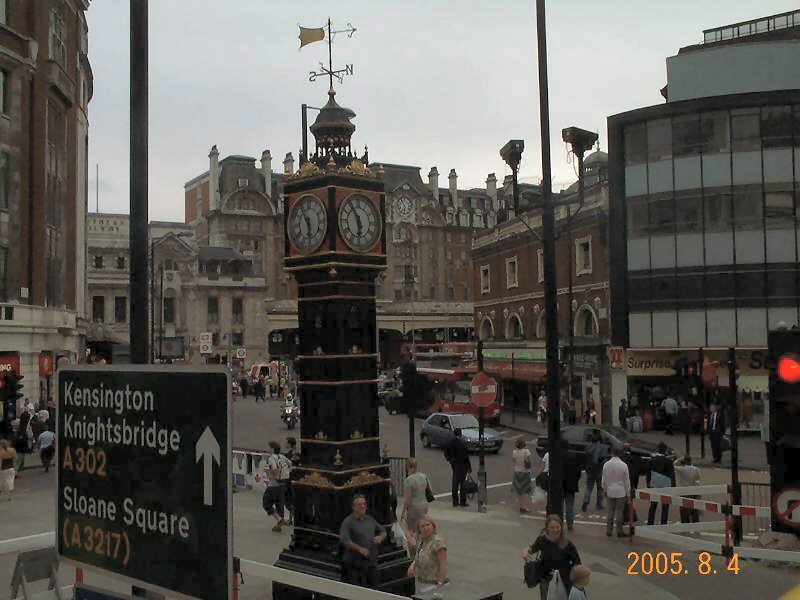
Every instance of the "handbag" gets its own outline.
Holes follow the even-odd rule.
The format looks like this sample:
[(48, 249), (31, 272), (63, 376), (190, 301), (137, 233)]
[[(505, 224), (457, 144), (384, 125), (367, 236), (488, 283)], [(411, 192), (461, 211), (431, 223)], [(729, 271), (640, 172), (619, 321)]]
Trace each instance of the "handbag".
[(428, 479), (426, 487), (425, 492), (426, 501), (430, 503), (431, 502), (435, 501), (435, 497), (432, 491), (431, 486), (429, 481)]
[(544, 490), (549, 489), (549, 474), (543, 471), (537, 475), (535, 481), (536, 485)]
[(528, 588), (532, 588), (537, 586), (543, 578), (544, 573), (542, 567), (542, 560), (541, 553), (537, 552), (531, 559), (525, 560), (524, 565), (524, 581)]
[(466, 478), (462, 485), (463, 490), (466, 495), (471, 496), (478, 492), (478, 485), (469, 473), (468, 473)]

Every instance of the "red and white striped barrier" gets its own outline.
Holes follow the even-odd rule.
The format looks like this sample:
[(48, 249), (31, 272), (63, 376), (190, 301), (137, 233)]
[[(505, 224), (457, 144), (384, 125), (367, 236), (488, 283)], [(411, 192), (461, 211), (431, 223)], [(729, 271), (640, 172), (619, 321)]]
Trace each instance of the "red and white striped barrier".
[(726, 485), (709, 485), (707, 486), (673, 487), (663, 488), (649, 488), (636, 490), (636, 497), (640, 499), (663, 504), (673, 505), (688, 509), (695, 509), (707, 512), (723, 514), (731, 514), (735, 516), (771, 517), (771, 508), (742, 505), (738, 505), (687, 498), (683, 495), (695, 495), (728, 494), (728, 489)]

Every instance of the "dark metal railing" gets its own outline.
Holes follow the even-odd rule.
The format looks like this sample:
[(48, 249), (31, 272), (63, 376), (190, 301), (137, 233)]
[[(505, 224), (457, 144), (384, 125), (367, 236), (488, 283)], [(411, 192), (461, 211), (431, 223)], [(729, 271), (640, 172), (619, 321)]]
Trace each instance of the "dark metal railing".
[(703, 31), (704, 37), (703, 43), (711, 43), (734, 39), (768, 32), (783, 29), (800, 26), (800, 10), (793, 11), (771, 16), (723, 26)]

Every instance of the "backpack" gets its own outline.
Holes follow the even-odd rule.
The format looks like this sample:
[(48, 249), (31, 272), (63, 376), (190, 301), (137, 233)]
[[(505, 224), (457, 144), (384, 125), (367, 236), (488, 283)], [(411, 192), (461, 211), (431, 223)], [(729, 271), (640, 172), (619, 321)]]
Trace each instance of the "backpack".
[(290, 480), (290, 475), (292, 463), (287, 457), (282, 454), (277, 455), (278, 476), (278, 480), (281, 481)]

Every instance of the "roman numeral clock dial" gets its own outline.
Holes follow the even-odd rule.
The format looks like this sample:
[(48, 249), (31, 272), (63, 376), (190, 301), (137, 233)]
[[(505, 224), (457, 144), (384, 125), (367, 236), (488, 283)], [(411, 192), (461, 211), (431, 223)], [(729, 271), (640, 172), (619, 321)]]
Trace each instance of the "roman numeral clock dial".
[(307, 195), (300, 198), (291, 209), (289, 217), (289, 236), (292, 244), (299, 253), (308, 254), (317, 250), (323, 242), (327, 229), (327, 215), (322, 201), (315, 196)]
[(380, 238), (382, 231), (382, 225), (379, 210), (371, 200), (362, 195), (354, 194), (344, 201), (339, 210), (339, 227), (341, 235), (348, 247), (355, 252), (365, 252), (374, 248)]

